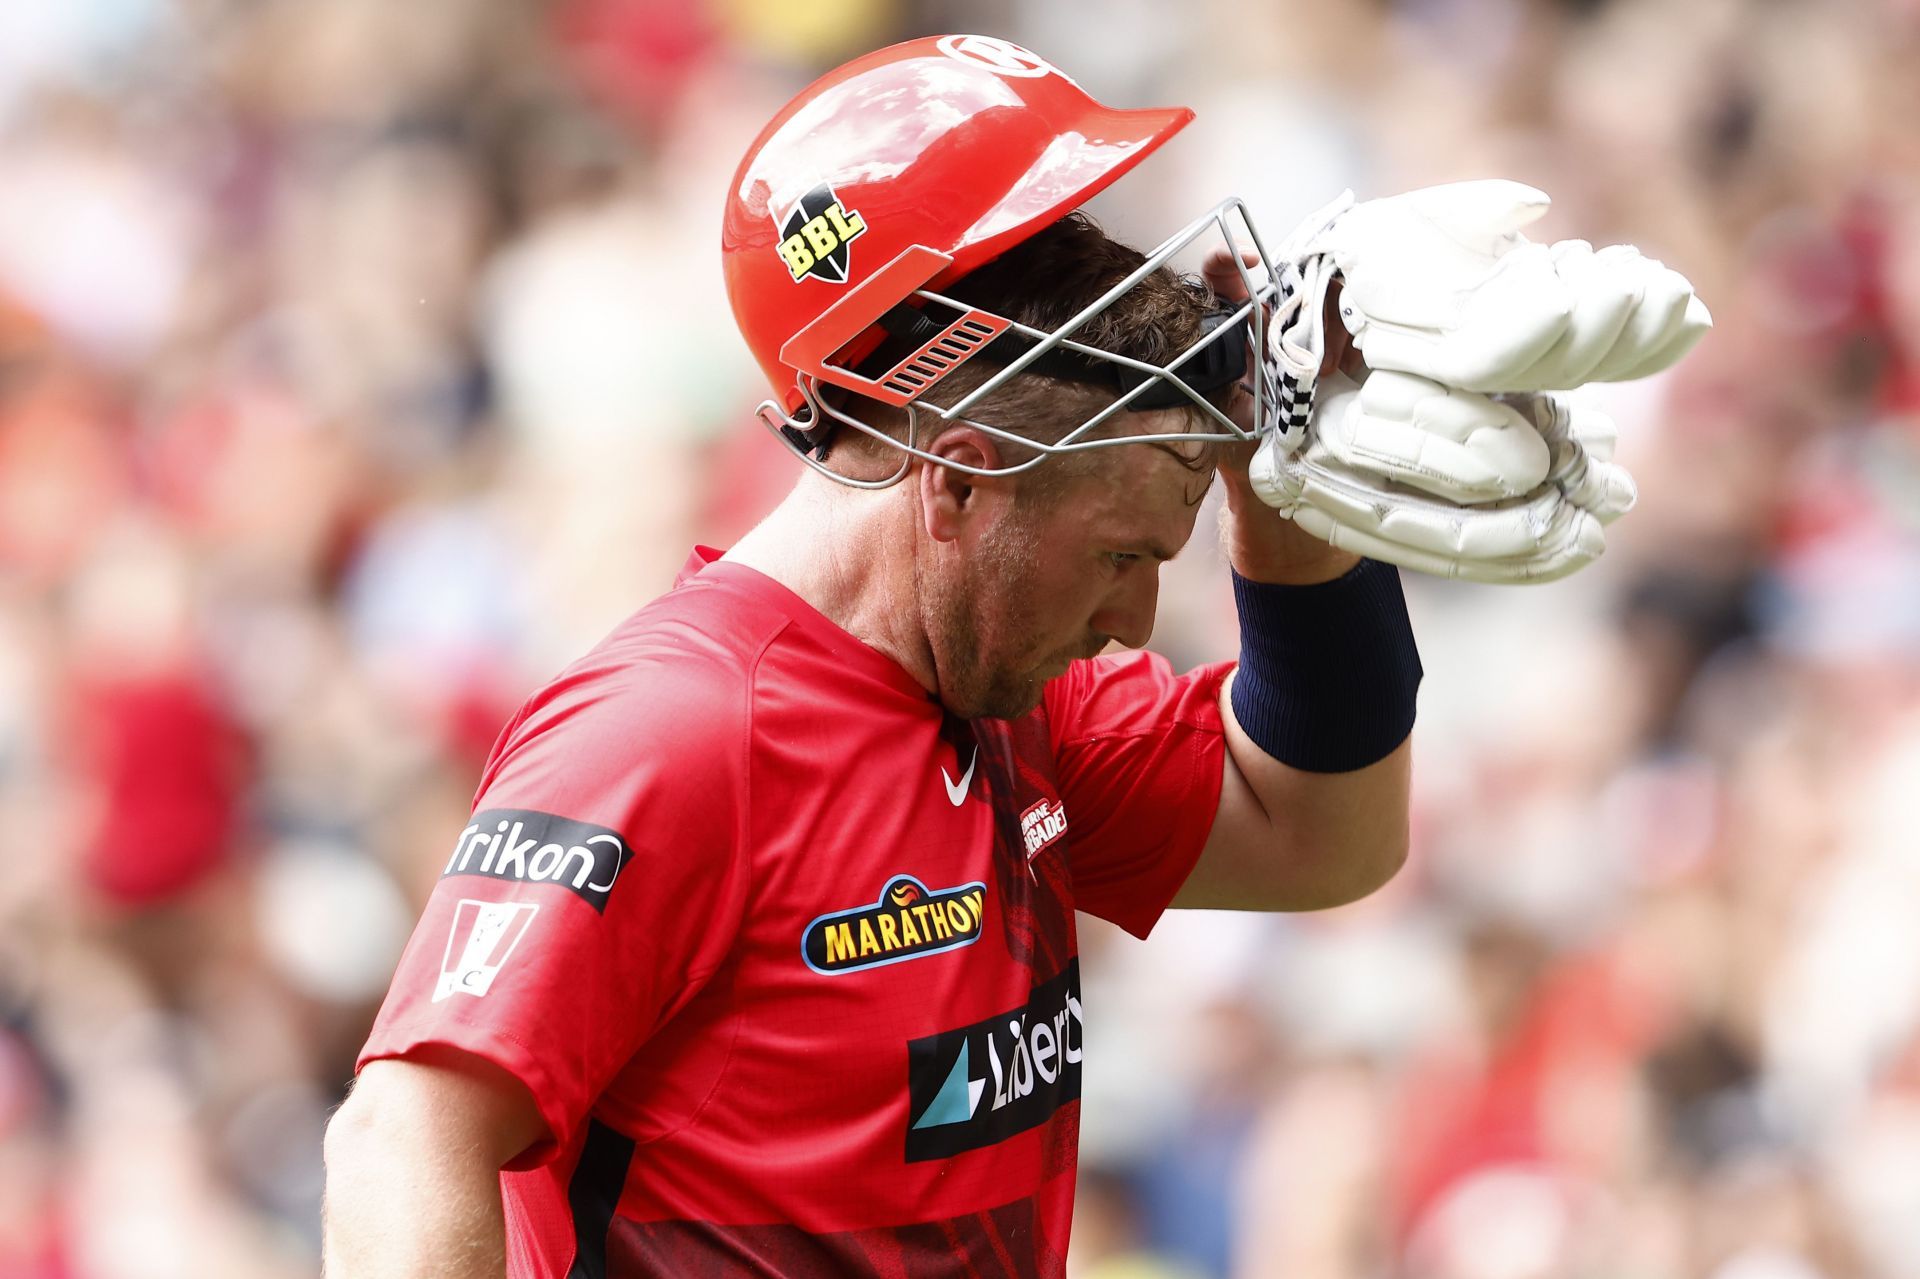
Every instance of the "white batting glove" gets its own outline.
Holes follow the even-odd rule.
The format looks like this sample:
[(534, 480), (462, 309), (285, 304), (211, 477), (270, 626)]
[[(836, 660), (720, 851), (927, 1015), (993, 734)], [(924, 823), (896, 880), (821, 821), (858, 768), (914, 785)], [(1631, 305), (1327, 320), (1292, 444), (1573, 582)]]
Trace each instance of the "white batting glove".
[(1303, 263), (1320, 258), (1343, 279), (1339, 314), (1370, 369), (1408, 372), (1461, 389), (1489, 392), (1570, 389), (1590, 382), (1631, 380), (1660, 371), (1678, 361), (1711, 326), (1711, 317), (1685, 278), (1626, 244), (1594, 250), (1586, 241), (1572, 240), (1546, 245), (1528, 241), (1520, 231), (1547, 211), (1550, 198), (1530, 185), (1496, 179), (1441, 185), (1325, 212), (1293, 238), (1282, 256)]
[[(1517, 182), (1490, 180), (1435, 187), (1356, 205), (1349, 192), (1301, 225), (1283, 246), (1276, 267), (1288, 294), (1269, 327), (1267, 369), (1283, 425), (1265, 435), (1250, 469), (1256, 493), (1304, 528), (1334, 545), (1418, 571), (1485, 582), (1547, 581), (1577, 570), (1604, 551), (1604, 527), (1632, 506), (1636, 493), (1631, 476), (1610, 461), (1615, 431), (1606, 417), (1541, 392), (1654, 374), (1682, 358), (1712, 323), (1686, 279), (1624, 244), (1595, 251), (1584, 240), (1535, 245), (1519, 233), (1549, 205), (1545, 194)], [(1327, 290), (1340, 278), (1339, 314), (1367, 368), (1359, 382), (1318, 376), (1326, 345), (1321, 324)]]
[[(1299, 448), (1288, 451), (1275, 436), (1262, 445), (1249, 468), (1252, 487), (1261, 499), (1314, 535), (1342, 549), (1428, 574), (1491, 583), (1545, 582), (1566, 576), (1601, 555), (1605, 545), (1604, 527), (1633, 506), (1637, 493), (1630, 475), (1610, 461), (1616, 432), (1610, 419), (1555, 396), (1524, 393), (1495, 399), (1400, 375), (1374, 373), (1363, 387), (1338, 374), (1322, 380), (1313, 425)], [(1380, 380), (1390, 378), (1388, 395), (1373, 391)]]

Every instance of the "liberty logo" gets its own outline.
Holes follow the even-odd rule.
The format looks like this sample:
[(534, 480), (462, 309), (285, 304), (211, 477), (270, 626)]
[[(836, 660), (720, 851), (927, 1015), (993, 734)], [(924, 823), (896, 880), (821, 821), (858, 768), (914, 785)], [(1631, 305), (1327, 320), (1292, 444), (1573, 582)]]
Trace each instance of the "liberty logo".
[(945, 1158), (993, 1144), (1046, 1122), (1061, 1106), (1080, 1098), (1084, 1041), (1076, 958), (1055, 978), (1033, 988), (1026, 1004), (966, 1027), (908, 1042), (909, 1100), (905, 1158), (910, 1162)]

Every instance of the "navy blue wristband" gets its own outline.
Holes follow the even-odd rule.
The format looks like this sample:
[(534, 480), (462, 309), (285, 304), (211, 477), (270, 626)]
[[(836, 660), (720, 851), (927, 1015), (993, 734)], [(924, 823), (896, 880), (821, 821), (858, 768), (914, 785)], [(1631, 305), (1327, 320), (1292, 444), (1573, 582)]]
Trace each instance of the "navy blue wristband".
[(1264, 752), (1293, 767), (1312, 772), (1344, 772), (1362, 768), (1390, 754), (1409, 734), (1414, 722), (1417, 687), (1423, 674), (1396, 568), (1365, 559), (1351, 571), (1331, 582), (1301, 586), (1256, 583), (1232, 574), (1241, 634), (1240, 663), (1231, 688), (1231, 706), (1241, 728)]

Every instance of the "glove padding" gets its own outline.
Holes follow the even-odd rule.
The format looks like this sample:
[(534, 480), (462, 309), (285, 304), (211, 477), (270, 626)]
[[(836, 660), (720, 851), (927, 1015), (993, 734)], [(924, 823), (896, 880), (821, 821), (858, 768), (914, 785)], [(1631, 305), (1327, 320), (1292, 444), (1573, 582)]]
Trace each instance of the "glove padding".
[(1594, 381), (1625, 381), (1656, 373), (1678, 361), (1711, 326), (1711, 317), (1685, 278), (1626, 244), (1594, 250), (1586, 241), (1529, 242), (1520, 231), (1547, 211), (1547, 195), (1522, 183), (1496, 179), (1447, 184), (1346, 207), (1346, 197), (1295, 233), (1281, 256), (1302, 265), (1322, 258), (1341, 277), (1340, 316), (1370, 369), (1408, 372), (1457, 388), (1485, 393), (1569, 389)]
[[(1519, 233), (1549, 205), (1546, 195), (1520, 183), (1490, 180), (1435, 187), (1354, 206), (1350, 192), (1302, 224), (1284, 245), (1276, 265), (1287, 296), (1268, 331), (1268, 367), (1274, 399), (1291, 410), (1281, 427), (1265, 434), (1250, 471), (1256, 493), (1309, 532), (1341, 548), (1427, 573), (1487, 582), (1539, 582), (1565, 576), (1603, 553), (1604, 527), (1634, 504), (1634, 482), (1611, 459), (1615, 431), (1606, 417), (1542, 392), (1650, 375), (1681, 359), (1712, 323), (1686, 279), (1624, 244), (1595, 251), (1584, 240), (1535, 245)], [(1335, 277), (1342, 281), (1338, 312), (1367, 368), (1361, 383), (1318, 375), (1326, 345), (1320, 325), (1326, 293)]]
[(1341, 549), (1429, 574), (1492, 583), (1544, 582), (1567, 576), (1604, 551), (1604, 526), (1632, 507), (1637, 491), (1628, 473), (1610, 461), (1616, 432), (1610, 419), (1555, 396), (1527, 393), (1488, 397), (1401, 375), (1373, 373), (1363, 387), (1338, 374), (1322, 378), (1312, 426), (1302, 447), (1288, 450), (1277, 435), (1263, 443), (1249, 469), (1257, 496), (1307, 531)]

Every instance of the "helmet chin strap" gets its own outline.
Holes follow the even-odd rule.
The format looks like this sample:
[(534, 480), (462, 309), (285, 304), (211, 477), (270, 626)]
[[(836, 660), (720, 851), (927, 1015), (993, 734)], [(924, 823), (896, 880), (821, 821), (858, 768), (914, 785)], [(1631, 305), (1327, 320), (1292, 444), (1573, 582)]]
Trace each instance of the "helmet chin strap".
[[(916, 446), (919, 433), (919, 415), (917, 405), (907, 405), (908, 420), (905, 443), (826, 403), (818, 383), (809, 375), (801, 374), (796, 381), (805, 401), (805, 418), (790, 415), (779, 402), (769, 399), (757, 406), (756, 417), (785, 447), (812, 470), (847, 487), (874, 491), (894, 486), (906, 476), (916, 456), (928, 456)], [(824, 465), (839, 424), (849, 425), (902, 451), (900, 464), (890, 475), (878, 480), (864, 480), (845, 475)]]

